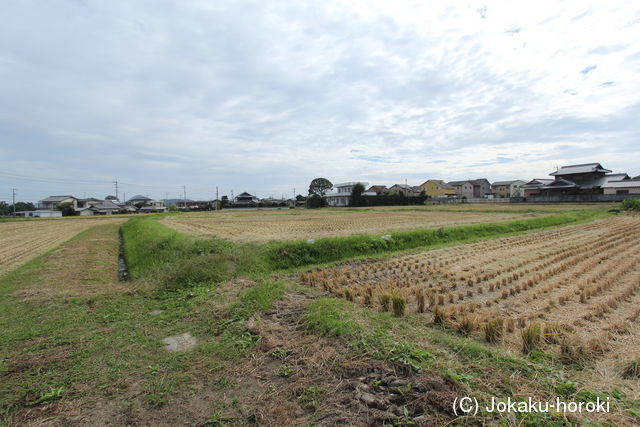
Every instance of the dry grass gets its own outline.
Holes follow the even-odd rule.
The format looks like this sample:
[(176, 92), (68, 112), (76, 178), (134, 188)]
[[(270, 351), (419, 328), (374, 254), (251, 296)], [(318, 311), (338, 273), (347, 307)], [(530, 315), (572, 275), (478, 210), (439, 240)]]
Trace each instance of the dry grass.
[[(619, 216), (588, 223), (512, 237), (508, 237), (376, 261), (369, 260), (349, 262), (317, 272), (308, 272), (307, 283), (317, 286), (327, 282), (329, 291), (337, 284), (347, 286), (357, 294), (362, 294), (364, 289), (371, 289), (377, 294), (393, 295), (400, 294), (406, 298), (409, 312), (432, 314), (435, 323), (449, 323), (461, 333), (481, 335), (488, 342), (501, 342), (508, 347), (529, 352), (536, 348), (555, 352), (567, 361), (591, 361), (626, 353), (640, 346), (640, 331), (632, 326), (640, 315), (640, 243), (636, 237), (640, 231), (640, 217)], [(382, 305), (385, 312), (392, 309), (390, 302)]]
[(120, 224), (128, 219), (123, 217), (115, 218), (67, 218), (55, 220), (16, 221), (0, 222), (0, 276), (55, 247), (79, 233), (96, 225), (114, 223)]
[[(498, 212), (494, 213), (474, 212), (445, 212), (429, 210), (403, 211), (392, 211), (377, 208), (373, 210), (335, 210), (257, 211), (242, 212), (236, 211), (225, 211), (213, 213), (192, 213), (168, 217), (162, 220), (165, 225), (184, 233), (205, 237), (214, 236), (233, 241), (248, 242), (265, 242), (275, 240), (298, 240), (364, 234), (442, 227), (503, 221), (524, 218), (524, 214), (515, 211), (511, 213)], [(543, 215), (539, 213), (527, 213), (526, 218)]]

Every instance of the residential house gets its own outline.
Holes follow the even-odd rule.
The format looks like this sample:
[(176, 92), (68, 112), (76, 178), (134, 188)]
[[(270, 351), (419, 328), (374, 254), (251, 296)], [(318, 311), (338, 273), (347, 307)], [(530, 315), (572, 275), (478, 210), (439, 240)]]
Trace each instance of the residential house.
[(446, 183), (442, 180), (431, 179), (424, 182), (420, 187), (425, 193), (428, 197), (435, 198), (452, 197), (456, 196), (456, 191), (454, 187)]
[(620, 180), (616, 181), (610, 181), (602, 186), (603, 194), (608, 195), (617, 194), (615, 195), (633, 194), (640, 195), (640, 177), (637, 177), (633, 179)]
[(95, 215), (109, 215), (116, 214), (123, 210), (121, 206), (117, 204), (110, 200), (99, 200), (95, 201), (87, 202), (86, 207), (75, 210), (82, 216)]
[(58, 217), (62, 217), (62, 212), (58, 210), (36, 210), (32, 211), (17, 211), (15, 214), (16, 217), (33, 218), (45, 218)]
[(500, 181), (494, 182), (491, 186), (493, 196), (498, 198), (523, 197), (523, 191), (522, 186), (526, 184), (523, 180), (512, 180), (510, 181)]
[(203, 206), (210, 205), (212, 202), (201, 201), (197, 201), (190, 199), (164, 199), (163, 201), (165, 206), (174, 206), (179, 209), (197, 209)]
[(233, 203), (234, 205), (243, 206), (255, 206), (261, 201), (257, 197), (246, 192), (244, 192), (237, 195), (234, 199)]
[(386, 194), (389, 190), (386, 186), (382, 185), (374, 185), (365, 191), (368, 193), (371, 193), (377, 195), (382, 194)]
[(91, 203), (99, 203), (103, 201), (101, 199), (93, 198), (83, 198), (81, 199), (77, 199), (77, 204), (76, 211), (77, 211), (81, 209), (89, 207)]
[(326, 194), (326, 201), (329, 206), (349, 206), (351, 194), (354, 186), (359, 183), (363, 185), (366, 188), (369, 184), (365, 182), (344, 182), (346, 183), (335, 184), (331, 192)]
[(463, 197), (470, 198), (474, 198), (474, 185), (471, 181), (467, 180), (468, 181), (452, 181), (447, 183), (447, 185), (451, 186), (454, 190), (457, 196), (461, 198)]
[(168, 211), (167, 207), (165, 206), (150, 205), (146, 206), (142, 206), (138, 211), (140, 213), (164, 213)]
[(523, 195), (525, 198), (531, 196), (540, 195), (544, 186), (551, 184), (554, 180), (552, 179), (534, 179), (521, 186), (524, 191)]
[(388, 193), (395, 193), (402, 194), (407, 197), (414, 197), (419, 196), (422, 191), (423, 191), (421, 187), (417, 186), (412, 186), (405, 184), (396, 184), (389, 188)]
[(153, 200), (148, 197), (141, 195), (137, 195), (132, 197), (125, 203), (128, 205), (140, 205), (144, 206), (153, 201)]
[(610, 174), (611, 170), (603, 168), (601, 164), (597, 163), (564, 166), (549, 174), (556, 179), (551, 183), (542, 187), (543, 193), (552, 195), (567, 194), (576, 194), (586, 192), (593, 194), (603, 194), (603, 187), (610, 182), (617, 181), (623, 181), (631, 179), (626, 173)]
[(51, 196), (42, 200), (38, 202), (38, 208), (42, 210), (59, 210), (59, 205), (66, 203), (71, 203), (74, 209), (77, 209), (78, 205), (78, 199), (70, 195), (64, 195), (62, 196)]
[(491, 184), (487, 179), (483, 178), (478, 179), (470, 180), (474, 187), (474, 198), (479, 198), (486, 197), (491, 195)]

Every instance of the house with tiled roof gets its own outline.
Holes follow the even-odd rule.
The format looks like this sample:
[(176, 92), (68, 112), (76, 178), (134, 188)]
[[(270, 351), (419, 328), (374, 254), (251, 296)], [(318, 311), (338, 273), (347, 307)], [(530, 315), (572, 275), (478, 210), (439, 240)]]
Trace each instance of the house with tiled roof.
[(524, 198), (533, 196), (540, 195), (544, 186), (551, 184), (554, 180), (552, 179), (533, 179), (522, 186), (524, 192), (523, 196), (526, 197)]
[(389, 188), (389, 193), (395, 193), (402, 194), (407, 197), (414, 197), (419, 196), (422, 191), (422, 188), (417, 186), (412, 186), (405, 184), (396, 184)]
[(522, 186), (526, 184), (526, 182), (521, 180), (510, 180), (508, 181), (497, 181), (491, 184), (491, 188), (493, 196), (498, 198), (523, 197), (523, 191)]
[(70, 195), (62, 195), (60, 196), (51, 196), (39, 201), (38, 204), (38, 208), (42, 210), (57, 210), (61, 204), (67, 203), (71, 203), (74, 209), (77, 209), (78, 205), (78, 199)]
[(432, 198), (452, 197), (456, 195), (456, 191), (454, 187), (444, 182), (443, 180), (429, 179), (420, 185), (420, 188), (424, 191), (426, 195)]
[(576, 165), (564, 166), (549, 174), (555, 178), (553, 182), (540, 188), (543, 194), (578, 194), (582, 193), (597, 194), (603, 194), (603, 187), (610, 182), (617, 181), (625, 181), (630, 179), (626, 173), (621, 173), (611, 174), (612, 171), (605, 168), (599, 163), (589, 163)]

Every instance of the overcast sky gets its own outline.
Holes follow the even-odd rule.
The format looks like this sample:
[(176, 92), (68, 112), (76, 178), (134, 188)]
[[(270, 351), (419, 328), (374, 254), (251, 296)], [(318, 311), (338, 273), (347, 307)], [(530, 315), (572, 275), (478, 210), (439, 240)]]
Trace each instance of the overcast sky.
[(597, 161), (610, 169), (640, 175), (640, 3), (632, 1), (513, 1), (497, 2), (309, 1), (51, 1), (3, 0), (0, 4), (0, 200), (10, 200), (12, 187), (17, 188), (18, 200), (37, 200), (52, 194), (103, 197), (114, 192), (111, 182), (117, 179), (126, 195), (143, 194), (154, 198), (181, 197), (184, 184), (189, 198), (212, 198), (218, 185), (221, 195), (246, 191), (265, 197), (305, 193), (311, 179), (321, 176), (336, 182), (362, 180), (373, 184), (420, 183), (430, 178), (449, 180), (483, 177), (494, 180), (545, 178), (556, 166)]

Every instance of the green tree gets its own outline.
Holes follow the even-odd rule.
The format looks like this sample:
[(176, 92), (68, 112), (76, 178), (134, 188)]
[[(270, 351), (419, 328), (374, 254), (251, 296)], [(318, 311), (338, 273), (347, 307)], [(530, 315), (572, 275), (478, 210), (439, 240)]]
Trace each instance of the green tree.
[(316, 195), (322, 198), (324, 198), (326, 194), (333, 186), (333, 185), (328, 179), (324, 178), (316, 178), (311, 181), (308, 192), (310, 196)]
[(221, 198), (221, 208), (224, 208), (228, 206), (229, 204), (229, 200), (228, 196), (224, 195)]
[(15, 210), (18, 211), (32, 211), (36, 210), (36, 208), (34, 204), (30, 202), (17, 202), (16, 205)]
[(74, 208), (73, 203), (69, 202), (65, 203), (62, 203), (58, 205), (58, 210), (60, 210), (61, 211), (63, 216), (72, 216), (76, 215), (76, 212)]
[(306, 203), (306, 207), (309, 209), (322, 208), (325, 204), (324, 199), (320, 196), (316, 194), (314, 194), (307, 198)]
[(350, 206), (364, 206), (365, 202), (363, 195), (365, 189), (362, 183), (356, 183), (352, 188), (350, 199)]

